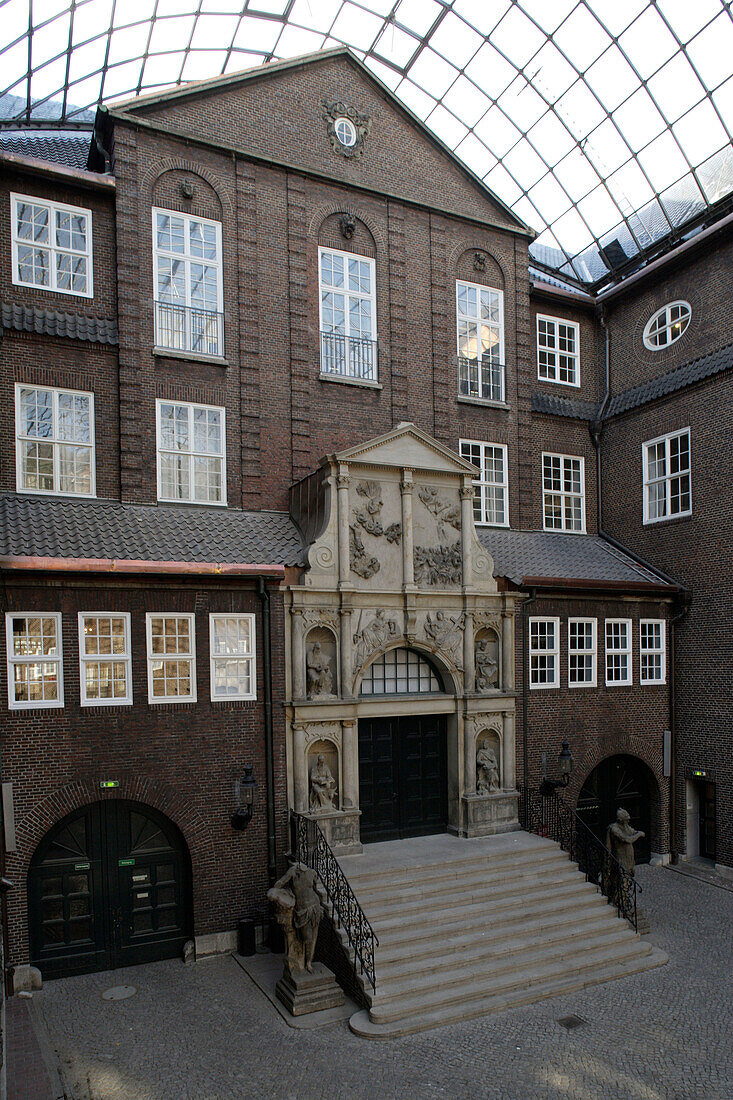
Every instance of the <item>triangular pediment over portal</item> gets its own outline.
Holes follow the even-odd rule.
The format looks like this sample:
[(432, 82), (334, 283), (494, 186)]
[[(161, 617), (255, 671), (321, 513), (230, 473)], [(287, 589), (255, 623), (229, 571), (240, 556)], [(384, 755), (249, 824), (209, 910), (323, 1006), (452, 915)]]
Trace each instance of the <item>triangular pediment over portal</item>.
[(438, 473), (455, 476), (476, 478), (480, 475), (476, 468), (412, 423), (402, 423), (388, 433), (340, 451), (328, 459), (338, 467), (371, 465)]

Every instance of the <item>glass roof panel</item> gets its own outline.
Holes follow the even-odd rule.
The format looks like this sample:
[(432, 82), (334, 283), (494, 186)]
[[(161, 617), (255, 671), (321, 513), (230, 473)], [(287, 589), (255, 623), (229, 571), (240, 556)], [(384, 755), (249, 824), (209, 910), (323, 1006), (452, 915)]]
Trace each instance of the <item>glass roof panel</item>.
[[(610, 276), (598, 250), (615, 237), (630, 257), (691, 218), (699, 218), (733, 193), (733, 76), (733, 12), (724, 0), (323, 0), (36, 0), (0, 0), (6, 43), (0, 50), (0, 126), (18, 126), (33, 120), (87, 119), (99, 100), (113, 102), (136, 94), (340, 45), (348, 45), (409, 108), (540, 235), (532, 250), (538, 262), (586, 282)], [(720, 216), (728, 206), (717, 205), (710, 216)], [(33, 69), (27, 74), (29, 39)]]

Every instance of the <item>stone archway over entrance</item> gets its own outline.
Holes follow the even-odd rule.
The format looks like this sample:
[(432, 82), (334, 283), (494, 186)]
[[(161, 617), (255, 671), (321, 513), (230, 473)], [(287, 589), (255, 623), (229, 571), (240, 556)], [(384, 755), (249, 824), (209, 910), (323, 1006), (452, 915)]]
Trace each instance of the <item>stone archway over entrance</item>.
[(114, 968), (178, 956), (192, 929), (191, 863), (188, 848), (179, 830), (167, 817), (145, 804), (124, 800), (104, 800), (75, 810), (50, 830), (37, 847), (28, 871), (28, 902), (31, 961), (48, 978)]
[(615, 755), (604, 760), (589, 774), (580, 792), (577, 807), (578, 814), (600, 840), (604, 843), (608, 825), (615, 820), (617, 810), (622, 807), (629, 812), (633, 829), (644, 831), (645, 837), (635, 843), (635, 858), (637, 863), (649, 862), (651, 852), (651, 838), (652, 804), (657, 794), (656, 780), (645, 763), (638, 758), (630, 755)]

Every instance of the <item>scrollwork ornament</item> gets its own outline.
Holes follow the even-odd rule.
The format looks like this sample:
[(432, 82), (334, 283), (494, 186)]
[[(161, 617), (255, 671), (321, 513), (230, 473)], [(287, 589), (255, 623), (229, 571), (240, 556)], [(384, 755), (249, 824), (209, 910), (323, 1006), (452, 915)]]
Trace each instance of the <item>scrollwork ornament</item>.
[[(342, 101), (324, 101), (322, 105), (324, 109), (322, 117), (326, 124), (328, 136), (333, 149), (341, 155), (350, 159), (363, 155), (365, 140), (371, 129), (371, 120), (369, 116), (362, 114), (352, 106)], [(347, 146), (339, 139), (336, 129), (336, 121), (341, 118), (345, 118), (349, 120), (355, 129), (356, 137), (353, 145)]]

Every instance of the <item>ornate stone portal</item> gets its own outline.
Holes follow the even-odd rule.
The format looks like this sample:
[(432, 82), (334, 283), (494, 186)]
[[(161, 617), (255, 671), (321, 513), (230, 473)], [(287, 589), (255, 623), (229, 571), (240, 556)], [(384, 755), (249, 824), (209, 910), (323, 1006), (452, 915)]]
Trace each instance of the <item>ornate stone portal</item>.
[[(476, 836), (518, 827), (514, 753), (514, 623), (517, 595), (497, 590), (491, 559), (479, 542), (473, 521), (474, 467), (411, 424), (402, 424), (387, 434), (328, 457), (312, 476), (292, 487), (291, 512), (308, 540), (307, 565), (299, 583), (288, 589), (286, 642), (288, 662), (288, 773), (290, 802), (299, 813), (314, 813), (336, 853), (359, 851), (359, 719), (442, 713), (447, 720), (448, 829), (462, 836)], [(431, 660), (443, 682), (444, 694), (421, 695), (417, 690), (360, 695), (361, 682), (372, 662), (394, 649), (414, 650)], [(483, 740), (494, 760), (494, 769), (476, 759)]]

